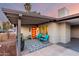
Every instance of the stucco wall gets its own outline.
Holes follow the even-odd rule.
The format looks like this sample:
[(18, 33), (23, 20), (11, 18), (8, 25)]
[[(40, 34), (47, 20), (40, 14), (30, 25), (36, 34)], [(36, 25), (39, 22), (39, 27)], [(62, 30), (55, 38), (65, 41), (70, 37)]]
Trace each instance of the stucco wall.
[(49, 38), (49, 42), (54, 43), (58, 43), (59, 41), (59, 27), (57, 23), (52, 23), (54, 22), (48, 24), (48, 30)]
[(79, 38), (79, 25), (74, 25), (76, 26), (71, 26), (71, 38)]
[(60, 23), (59, 28), (60, 28), (59, 31), (60, 29), (59, 34), (60, 38), (60, 42), (65, 43), (66, 43), (70, 42), (71, 34), (70, 36), (71, 30), (70, 32), (71, 29), (69, 24), (67, 23)]
[[(71, 35), (70, 34), (71, 30), (70, 32), (71, 29), (69, 24), (67, 23), (60, 23), (50, 22), (52, 23), (48, 23), (44, 25), (48, 25), (48, 32), (49, 38), (49, 42), (54, 43), (62, 42), (63, 43), (68, 43), (70, 40)], [(31, 26), (22, 26), (21, 30), (21, 34), (22, 32), (24, 36), (32, 35), (31, 34), (31, 30), (29, 33), (29, 27)]]
[(70, 25), (66, 23), (56, 23), (50, 22), (52, 23), (48, 23), (48, 30), (49, 38), (49, 42), (54, 43), (62, 42), (63, 43), (68, 43), (70, 40), (70, 36), (71, 38), (70, 33)]
[(22, 25), (21, 28), (21, 33), (23, 33), (23, 36), (28, 37), (26, 36), (31, 35), (31, 29), (29, 32), (29, 28), (31, 28), (31, 26), (26, 25)]

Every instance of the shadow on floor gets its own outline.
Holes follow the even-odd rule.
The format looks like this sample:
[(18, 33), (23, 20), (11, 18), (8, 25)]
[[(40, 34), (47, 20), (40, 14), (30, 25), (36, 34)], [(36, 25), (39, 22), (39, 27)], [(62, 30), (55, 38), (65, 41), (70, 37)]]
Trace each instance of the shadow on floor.
[(70, 42), (66, 44), (62, 43), (58, 43), (58, 45), (71, 49), (75, 51), (79, 52), (79, 39), (72, 39), (71, 42)]

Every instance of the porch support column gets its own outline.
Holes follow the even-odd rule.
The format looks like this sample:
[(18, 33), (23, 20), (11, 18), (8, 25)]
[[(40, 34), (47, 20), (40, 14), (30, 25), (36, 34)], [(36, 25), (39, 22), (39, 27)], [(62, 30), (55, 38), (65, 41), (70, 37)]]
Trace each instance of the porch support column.
[(21, 45), (20, 47), (21, 43), (21, 19), (19, 17), (17, 27), (17, 55), (20, 56), (21, 54)]
[(70, 24), (66, 23), (61, 23), (60, 26), (60, 42), (65, 43), (71, 42), (70, 41), (71, 38), (70, 31), (71, 33), (70, 29), (71, 31)]
[(59, 42), (59, 24), (55, 23), (51, 22), (53, 23), (49, 23), (48, 26), (48, 32), (49, 38), (49, 42), (54, 43), (54, 44)]

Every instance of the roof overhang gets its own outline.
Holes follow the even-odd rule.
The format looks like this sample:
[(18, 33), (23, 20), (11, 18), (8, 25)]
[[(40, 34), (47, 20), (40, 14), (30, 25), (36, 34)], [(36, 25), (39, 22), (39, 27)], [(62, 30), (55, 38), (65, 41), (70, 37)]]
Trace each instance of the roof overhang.
[[(30, 25), (28, 24), (32, 25), (36, 25), (50, 22), (60, 22), (58, 23), (65, 22), (72, 23), (72, 25), (75, 24), (79, 24), (78, 20), (79, 22), (79, 13), (67, 16), (59, 18), (55, 18), (47, 16), (36, 14), (38, 15), (32, 14), (26, 14), (25, 12), (21, 11), (14, 10), (10, 9), (3, 8), (2, 10), (5, 14), (9, 20), (12, 24), (17, 24), (19, 18), (21, 20), (21, 24), (26, 24)], [(23, 16), (18, 16), (21, 14)]]
[(74, 19), (79, 18), (79, 13), (75, 14), (74, 14), (63, 17), (56, 19), (59, 21), (57, 22), (62, 21), (70, 20)]
[[(12, 24), (17, 24), (18, 19), (22, 20), (21, 21), (21, 24), (41, 24), (49, 22), (55, 21), (55, 18), (50, 17), (42, 15), (38, 15), (28, 14), (26, 16), (25, 12), (19, 11), (8, 9), (3, 8), (2, 10), (5, 14), (9, 20)], [(21, 16), (18, 15), (22, 14), (21, 15)]]
[(60, 23), (64, 22), (69, 23), (71, 25), (79, 25), (79, 13), (78, 13), (76, 14), (75, 14), (67, 16), (60, 18), (56, 19), (59, 21), (56, 21)]

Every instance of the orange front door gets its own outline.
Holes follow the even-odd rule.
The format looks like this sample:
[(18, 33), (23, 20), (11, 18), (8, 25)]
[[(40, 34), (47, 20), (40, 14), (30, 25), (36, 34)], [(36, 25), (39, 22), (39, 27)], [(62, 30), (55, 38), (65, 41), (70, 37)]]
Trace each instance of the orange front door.
[(32, 26), (32, 38), (34, 39), (36, 36), (36, 31), (37, 27), (36, 26)]

